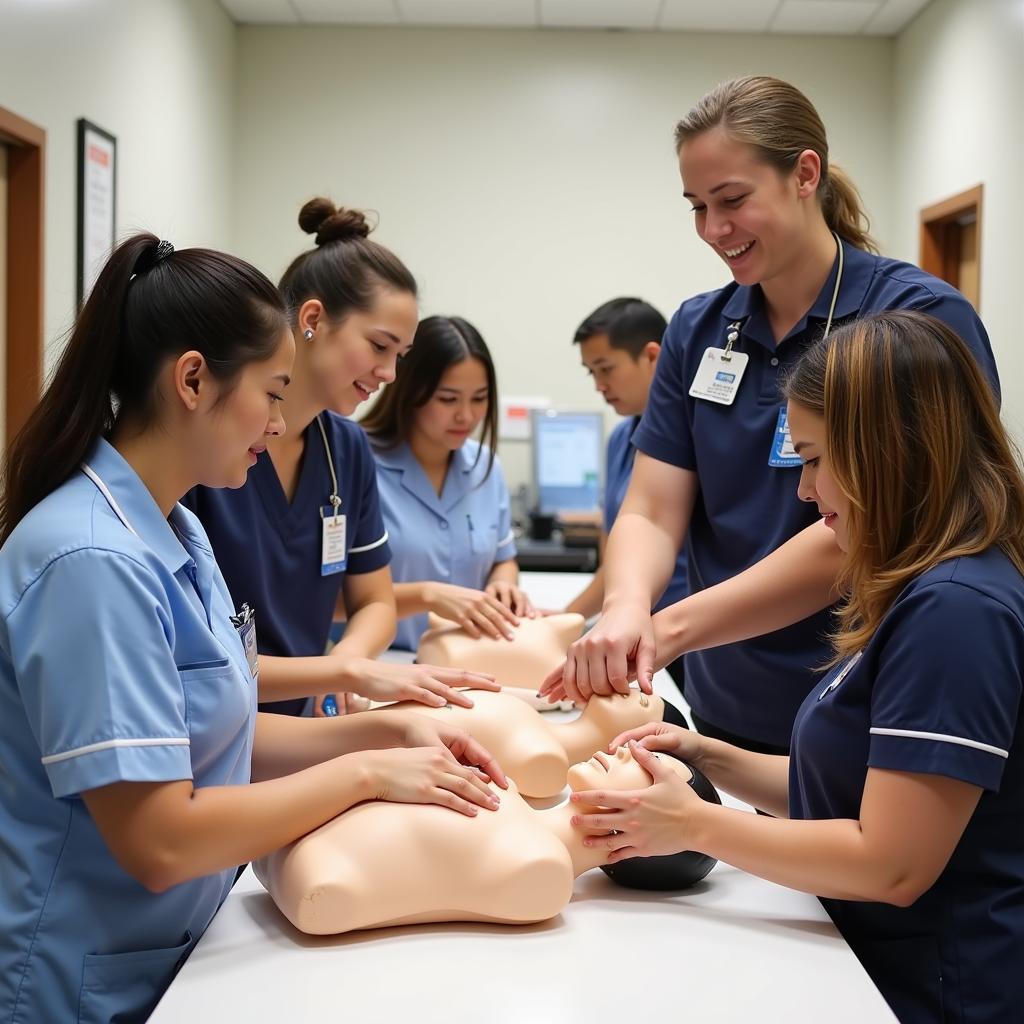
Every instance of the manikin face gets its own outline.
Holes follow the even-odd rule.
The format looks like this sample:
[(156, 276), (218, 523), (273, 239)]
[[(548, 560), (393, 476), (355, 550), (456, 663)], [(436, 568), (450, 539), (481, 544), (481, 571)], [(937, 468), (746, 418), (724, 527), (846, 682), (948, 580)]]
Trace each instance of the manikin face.
[(788, 403), (788, 418), (793, 446), (803, 462), (798, 489), (798, 494), (801, 500), (815, 503), (827, 526), (834, 531), (840, 548), (844, 551), (849, 551), (848, 517), (849, 502), (839, 489), (832, 475), (825, 448), (826, 430), (824, 418), (796, 402)]
[(748, 286), (766, 282), (788, 271), (803, 258), (810, 223), (808, 197), (816, 207), (814, 165), (815, 155), (806, 150), (791, 173), (784, 176), (762, 160), (750, 145), (732, 140), (721, 127), (714, 127), (683, 144), (679, 155), (684, 194), (693, 207), (696, 231), (729, 268), (737, 283)]
[(304, 347), (310, 362), (311, 375), (321, 389), (320, 399), (325, 407), (343, 415), (349, 415), (382, 385), (394, 380), (397, 361), (411, 346), (418, 320), (418, 308), (415, 298), (410, 293), (379, 287), (372, 307), (366, 312), (354, 311), (339, 322), (333, 323), (323, 316), (317, 318), (314, 337), (310, 342), (302, 337), (301, 323), (297, 343)]
[(635, 360), (626, 350), (611, 348), (607, 334), (596, 334), (580, 343), (581, 362), (593, 379), (595, 388), (618, 414), (625, 416), (640, 416), (645, 409), (656, 362), (659, 345), (653, 341)]
[(212, 409), (202, 425), (204, 436), (196, 441), (195, 448), (201, 460), (198, 482), (210, 487), (240, 487), (245, 483), (248, 471), (256, 463), (258, 454), (265, 449), (267, 437), (284, 434), (285, 424), (280, 403), (292, 369), (295, 347), (292, 331), (285, 330), (275, 354), (265, 361), (247, 364), (232, 388)]
[[(606, 789), (620, 791), (646, 789), (652, 784), (651, 778), (641, 765), (634, 759), (629, 748), (625, 746), (618, 748), (613, 755), (598, 751), (590, 760), (570, 766), (567, 775), (567, 782), (573, 792)], [(667, 755), (659, 755), (662, 761), (666, 763), (687, 782), (692, 775), (683, 763)]]
[(477, 358), (471, 357), (450, 366), (443, 374), (434, 392), (425, 404), (417, 410), (412, 429), (414, 435), (436, 447), (451, 451), (458, 450), (477, 429), (486, 415), (490, 399), (487, 376), (484, 364)]

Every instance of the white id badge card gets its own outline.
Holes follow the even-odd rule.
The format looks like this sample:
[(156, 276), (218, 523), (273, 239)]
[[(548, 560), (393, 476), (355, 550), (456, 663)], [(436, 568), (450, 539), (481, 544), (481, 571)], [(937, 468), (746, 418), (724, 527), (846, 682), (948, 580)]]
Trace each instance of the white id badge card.
[(709, 347), (705, 352), (692, 381), (689, 391), (691, 397), (704, 399), (723, 405), (731, 405), (735, 399), (740, 383), (748, 362), (748, 355), (734, 350), (726, 356), (725, 350)]
[(242, 642), (249, 669), (253, 679), (258, 679), (258, 657), (255, 622), (254, 618), (250, 618), (237, 629)]
[(773, 439), (769, 462), (770, 466), (779, 468), (796, 467), (803, 465), (799, 455), (794, 450), (788, 422), (787, 408), (782, 407), (779, 412)]
[(322, 526), (321, 576), (326, 576), (344, 571), (347, 565), (346, 542), (346, 517), (343, 513), (336, 515), (332, 506), (321, 507)]

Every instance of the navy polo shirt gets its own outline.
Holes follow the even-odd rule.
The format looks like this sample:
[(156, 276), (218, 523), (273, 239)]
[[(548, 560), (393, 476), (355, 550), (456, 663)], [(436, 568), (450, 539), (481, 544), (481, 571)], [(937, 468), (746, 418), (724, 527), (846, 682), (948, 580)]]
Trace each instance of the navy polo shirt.
[[(837, 263), (809, 312), (776, 347), (759, 286), (730, 285), (683, 302), (666, 331), (645, 413), (632, 439), (637, 449), (663, 462), (698, 473), (699, 488), (689, 530), (689, 586), (695, 592), (728, 579), (758, 561), (819, 518), (814, 505), (797, 499), (798, 468), (772, 468), (769, 458), (782, 401), (779, 384), (809, 344), (822, 337), (836, 278)], [(816, 668), (831, 655), (825, 638), (832, 625), (827, 610), (778, 632), (686, 656), (686, 698), (697, 716), (736, 735), (780, 746), (788, 745), (796, 709), (821, 676)], [(987, 333), (968, 301), (952, 287), (908, 263), (877, 257), (843, 242), (845, 265), (835, 311), (834, 326), (869, 313), (893, 309), (918, 309), (946, 322), (969, 345), (998, 392), (998, 378)], [(689, 397), (688, 392), (707, 347), (724, 348), (729, 323), (742, 324), (736, 348), (750, 358), (732, 406)]]
[[(326, 576), (321, 576), (322, 528), (321, 509), (329, 504), (332, 482), (322, 438), (315, 419), (304, 432), (305, 447), (293, 500), (289, 503), (268, 452), (261, 453), (244, 486), (237, 489), (194, 488), (184, 500), (204, 525), (236, 607), (247, 601), (256, 612), (259, 653), (277, 656), (316, 656), (324, 653), (345, 573), (364, 574), (389, 565), (390, 552), (377, 493), (375, 462), (361, 427), (332, 412), (321, 413), (331, 451), (346, 523), (347, 570)], [(299, 714), (306, 703), (304, 699), (263, 705), (261, 709)]]
[(993, 548), (979, 555), (949, 560), (921, 575), (904, 589), (853, 666), (840, 678), (845, 666), (838, 666), (808, 695), (796, 718), (790, 764), (790, 815), (802, 819), (858, 819), (867, 768), (943, 775), (970, 783), (985, 790), (951, 858), (935, 884), (908, 909), (877, 903), (823, 900), (824, 905), (902, 1022), (935, 1021), (1005, 1022), (1021, 1019), (1024, 1008), (1024, 739), (1021, 698), (1024, 685), (1024, 579), (1001, 550)]
[[(609, 534), (619, 512), (630, 482), (635, 456), (632, 437), (640, 421), (640, 417), (631, 417), (620, 421), (613, 430), (607, 443), (604, 512), (604, 528)], [(685, 545), (678, 554), (673, 574), (662, 597), (655, 603), (652, 611), (658, 611), (683, 599), (688, 593)]]

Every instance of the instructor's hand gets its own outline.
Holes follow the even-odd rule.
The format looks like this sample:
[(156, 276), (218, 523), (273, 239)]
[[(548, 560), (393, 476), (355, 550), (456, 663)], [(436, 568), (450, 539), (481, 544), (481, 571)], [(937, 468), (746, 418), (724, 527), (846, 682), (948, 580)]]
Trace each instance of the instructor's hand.
[(455, 585), (434, 582), (426, 586), (425, 603), (429, 611), (458, 624), (474, 639), (484, 635), (496, 639), (504, 638), (509, 640), (513, 638), (512, 628), (519, 625), (519, 617), (496, 597), (484, 591)]

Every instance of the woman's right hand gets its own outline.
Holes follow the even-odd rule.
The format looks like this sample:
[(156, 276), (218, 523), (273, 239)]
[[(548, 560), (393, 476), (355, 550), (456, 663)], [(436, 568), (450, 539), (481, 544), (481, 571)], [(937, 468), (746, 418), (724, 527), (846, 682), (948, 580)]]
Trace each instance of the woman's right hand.
[(363, 751), (360, 756), (369, 778), (371, 799), (402, 803), (435, 804), (450, 808), (468, 816), (475, 816), (480, 808), (496, 810), (499, 805), (499, 798), (475, 769), (461, 765), (450, 751), (440, 746)]
[(564, 665), (550, 674), (537, 692), (552, 702), (566, 698), (583, 704), (594, 695), (605, 696), (615, 693), (628, 693), (632, 679), (636, 679), (643, 693), (652, 694), (655, 654), (654, 632), (650, 612), (641, 606), (625, 605), (611, 609), (602, 615), (591, 630), (570, 646)]
[(623, 732), (613, 738), (608, 747), (609, 753), (613, 753), (619, 748), (627, 745), (632, 741), (641, 747), (654, 752), (666, 752), (690, 764), (696, 765), (700, 755), (701, 737), (697, 732), (660, 721), (646, 724)]
[(449, 584), (433, 582), (425, 587), (424, 602), (429, 610), (444, 618), (457, 623), (474, 639), (484, 635), (496, 639), (504, 638), (509, 640), (513, 639), (512, 628), (519, 625), (519, 618), (493, 595), (480, 590)]

